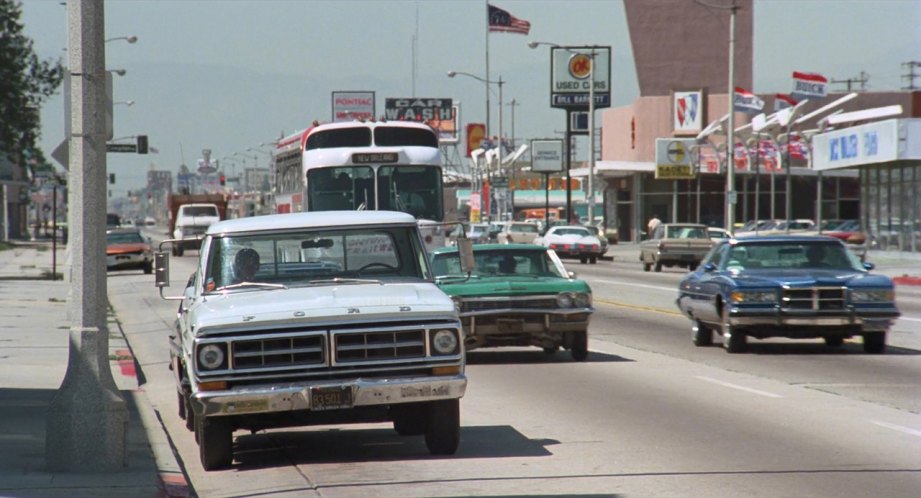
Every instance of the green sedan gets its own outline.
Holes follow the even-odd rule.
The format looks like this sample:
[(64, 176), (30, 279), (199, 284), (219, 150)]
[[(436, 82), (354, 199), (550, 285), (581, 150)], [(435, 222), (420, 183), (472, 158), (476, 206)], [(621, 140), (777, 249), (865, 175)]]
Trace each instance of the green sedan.
[(521, 346), (535, 346), (543, 348), (546, 353), (553, 354), (560, 348), (569, 349), (575, 361), (584, 361), (588, 358), (587, 334), (590, 317), (593, 312), (591, 290), (588, 284), (568, 273), (557, 255), (546, 247), (528, 244), (478, 244), (473, 247), (474, 267), (469, 274), (462, 272), (460, 258), (456, 247), (439, 248), (433, 252), (433, 264), (437, 283), (443, 291), (454, 299), (457, 304), (465, 333), (465, 344), (468, 351), (482, 347)]

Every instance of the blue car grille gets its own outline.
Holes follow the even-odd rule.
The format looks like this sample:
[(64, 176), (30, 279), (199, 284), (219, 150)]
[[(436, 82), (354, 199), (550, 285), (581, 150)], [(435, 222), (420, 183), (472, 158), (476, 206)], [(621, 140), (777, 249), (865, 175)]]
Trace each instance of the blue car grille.
[(842, 311), (846, 309), (846, 287), (811, 287), (809, 288), (784, 288), (782, 296), (782, 306), (783, 310), (800, 311)]

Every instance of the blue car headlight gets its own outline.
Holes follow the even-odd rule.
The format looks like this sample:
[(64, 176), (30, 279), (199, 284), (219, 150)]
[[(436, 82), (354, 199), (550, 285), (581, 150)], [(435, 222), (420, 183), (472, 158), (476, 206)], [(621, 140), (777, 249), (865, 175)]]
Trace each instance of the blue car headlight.
[(851, 298), (852, 302), (889, 302), (894, 301), (894, 290), (890, 289), (868, 289), (864, 290), (851, 290)]
[(735, 291), (730, 294), (730, 301), (735, 304), (766, 304), (775, 303), (777, 300), (777, 295), (775, 291)]

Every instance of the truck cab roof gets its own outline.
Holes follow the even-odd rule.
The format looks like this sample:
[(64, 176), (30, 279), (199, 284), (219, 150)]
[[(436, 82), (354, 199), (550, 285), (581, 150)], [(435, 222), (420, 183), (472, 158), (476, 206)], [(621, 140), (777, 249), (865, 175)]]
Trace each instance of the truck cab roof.
[(222, 221), (211, 225), (207, 231), (207, 235), (273, 230), (298, 229), (306, 227), (334, 227), (361, 226), (381, 224), (416, 224), (416, 219), (407, 213), (388, 211), (325, 211), (318, 212), (275, 214), (242, 218)]

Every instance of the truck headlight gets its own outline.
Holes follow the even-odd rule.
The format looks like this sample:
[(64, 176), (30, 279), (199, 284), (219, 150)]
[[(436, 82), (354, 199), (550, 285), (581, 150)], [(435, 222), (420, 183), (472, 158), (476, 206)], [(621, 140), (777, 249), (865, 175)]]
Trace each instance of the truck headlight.
[(592, 298), (591, 293), (580, 293), (582, 292), (574, 294), (574, 301), (575, 307), (579, 308), (583, 308), (591, 306)]
[(767, 304), (776, 302), (776, 293), (773, 291), (733, 291), (730, 296), (730, 300), (734, 303), (739, 304), (743, 303), (754, 304)]
[(217, 344), (207, 344), (199, 348), (198, 353), (199, 366), (204, 370), (215, 370), (221, 367), (225, 364), (226, 354), (223, 345)]
[(563, 308), (569, 308), (573, 306), (573, 296), (569, 293), (560, 293), (557, 297), (557, 303), (558, 307)]
[(870, 290), (851, 290), (851, 300), (855, 302), (889, 302), (894, 300), (894, 291), (890, 289), (874, 289)]
[(458, 352), (459, 340), (456, 331), (451, 329), (440, 329), (431, 334), (431, 342), (434, 352), (439, 355), (446, 355), (455, 354)]

